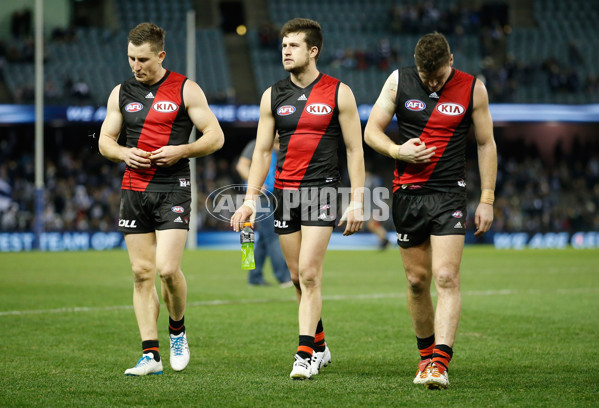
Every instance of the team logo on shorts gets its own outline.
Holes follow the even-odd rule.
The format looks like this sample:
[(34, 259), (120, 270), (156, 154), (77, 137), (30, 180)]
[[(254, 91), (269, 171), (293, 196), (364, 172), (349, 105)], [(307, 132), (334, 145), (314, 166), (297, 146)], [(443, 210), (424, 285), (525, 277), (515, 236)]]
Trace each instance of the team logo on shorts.
[(282, 106), (277, 109), (277, 114), (280, 116), (285, 116), (290, 115), (294, 113), (296, 109), (294, 106), (290, 105), (284, 105), (286, 106)]
[(126, 105), (125, 110), (130, 113), (132, 113), (140, 111), (143, 109), (143, 105), (141, 103), (137, 102), (133, 102)]
[(415, 99), (411, 99), (405, 102), (405, 106), (408, 110), (415, 111), (421, 111), (425, 109), (427, 105), (423, 102), (419, 100)]
[(458, 210), (457, 210), (453, 212), (452, 217), (457, 218), (458, 218), (458, 219), (463, 217), (463, 215), (462, 211)]
[(171, 209), (172, 212), (177, 213), (183, 213), (185, 211), (183, 206), (173, 206)]

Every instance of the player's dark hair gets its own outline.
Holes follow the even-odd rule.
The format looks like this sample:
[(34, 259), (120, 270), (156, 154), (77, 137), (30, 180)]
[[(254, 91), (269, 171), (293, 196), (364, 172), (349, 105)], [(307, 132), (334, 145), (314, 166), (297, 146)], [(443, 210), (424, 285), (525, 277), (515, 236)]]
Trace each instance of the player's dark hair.
[(166, 31), (154, 24), (145, 22), (138, 25), (129, 32), (128, 41), (136, 46), (140, 46), (145, 43), (149, 43), (152, 51), (157, 54), (164, 50)]
[(417, 68), (426, 73), (433, 73), (440, 69), (443, 66), (449, 63), (451, 54), (449, 45), (444, 35), (437, 32), (424, 35), (418, 42), (415, 48), (415, 52), (414, 57)]
[(318, 47), (318, 53), (315, 58), (317, 60), (321, 53), (323, 44), (323, 39), (322, 30), (320, 24), (313, 20), (305, 18), (296, 18), (284, 23), (279, 36), (284, 37), (291, 33), (305, 33), (305, 39), (308, 49), (314, 47)]

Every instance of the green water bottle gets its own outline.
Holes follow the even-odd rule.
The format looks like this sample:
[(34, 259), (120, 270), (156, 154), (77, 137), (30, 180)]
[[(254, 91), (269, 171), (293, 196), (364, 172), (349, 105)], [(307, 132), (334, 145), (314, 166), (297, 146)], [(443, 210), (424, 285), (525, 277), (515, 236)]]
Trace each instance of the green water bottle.
[(241, 270), (248, 270), (255, 269), (254, 248), (254, 239), (255, 241), (254, 233), (249, 222), (243, 223), (243, 229), (241, 230), (240, 237), (242, 255)]

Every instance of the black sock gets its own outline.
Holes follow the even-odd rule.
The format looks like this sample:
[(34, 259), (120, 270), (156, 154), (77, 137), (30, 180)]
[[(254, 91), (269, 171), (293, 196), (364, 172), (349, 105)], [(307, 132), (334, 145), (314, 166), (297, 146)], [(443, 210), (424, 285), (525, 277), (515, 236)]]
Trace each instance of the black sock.
[(142, 350), (143, 354), (151, 353), (152, 354), (154, 359), (158, 362), (160, 361), (159, 346), (159, 341), (157, 340), (145, 340), (147, 341), (142, 341)]
[(184, 319), (184, 315), (179, 321), (174, 321), (169, 315), (169, 333), (174, 335), (178, 335), (185, 331)]
[(453, 355), (453, 350), (450, 346), (443, 344), (437, 344), (435, 348), (433, 355), (433, 363), (438, 365), (442, 365), (444, 370), (447, 370)]
[(325, 338), (323, 326), (322, 321), (322, 319), (320, 319), (317, 325), (315, 337), (314, 350), (318, 352), (324, 352), (325, 348)]
[(417, 337), (417, 345), (421, 356), (421, 360), (425, 360), (433, 358), (433, 351), (435, 344), (435, 336), (434, 334), (431, 336), (423, 339)]
[(314, 348), (314, 336), (299, 335), (299, 345), (297, 351), (297, 353), (302, 359), (311, 358)]

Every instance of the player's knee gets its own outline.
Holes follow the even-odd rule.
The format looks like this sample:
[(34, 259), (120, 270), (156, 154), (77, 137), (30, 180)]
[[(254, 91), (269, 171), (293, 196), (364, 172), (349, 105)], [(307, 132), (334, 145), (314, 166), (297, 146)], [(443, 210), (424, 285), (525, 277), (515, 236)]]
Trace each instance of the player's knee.
[(435, 284), (438, 289), (454, 289), (459, 288), (459, 273), (451, 268), (440, 268), (435, 274)]
[(153, 265), (149, 263), (135, 263), (131, 265), (134, 279), (134, 283), (137, 285), (141, 285), (148, 282), (153, 282), (155, 274), (155, 270)]
[(427, 274), (423, 271), (424, 272), (409, 272), (406, 274), (408, 283), (408, 287), (411, 293), (416, 296), (429, 291), (430, 285), (430, 279), (427, 278)]
[(166, 265), (158, 268), (158, 273), (161, 280), (166, 281), (174, 279), (178, 274), (180, 272), (180, 268), (178, 267), (174, 267)]
[(303, 287), (308, 288), (314, 288), (319, 287), (321, 282), (319, 277), (318, 268), (308, 266), (300, 269), (299, 274), (299, 279)]

